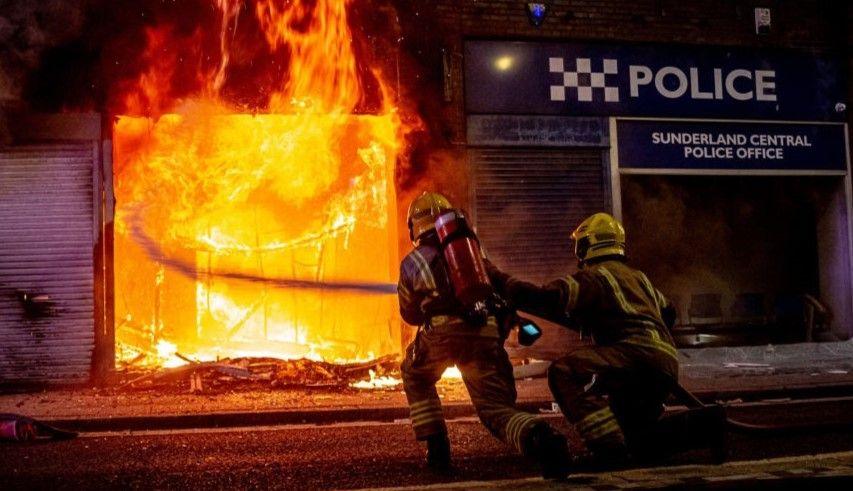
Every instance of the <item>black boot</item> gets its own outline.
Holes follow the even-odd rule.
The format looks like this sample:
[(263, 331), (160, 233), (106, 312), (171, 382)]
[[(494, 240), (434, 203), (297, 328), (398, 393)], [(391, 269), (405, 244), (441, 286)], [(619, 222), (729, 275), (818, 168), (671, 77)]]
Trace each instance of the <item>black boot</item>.
[(643, 463), (651, 463), (674, 454), (692, 450), (709, 449), (714, 463), (721, 463), (727, 459), (727, 427), (725, 409), (717, 404), (703, 407), (686, 411), (663, 417), (648, 432), (643, 434), (638, 446), (643, 450), (632, 450), (643, 458)]
[(570, 462), (570, 456), (566, 437), (543, 421), (531, 428), (526, 439), (525, 454), (539, 462), (543, 478), (561, 480), (566, 478), (569, 472)]
[(600, 472), (624, 469), (631, 466), (632, 460), (627, 447), (624, 442), (620, 438), (620, 441), (591, 443), (587, 445), (589, 453), (575, 459), (574, 468), (578, 470), (582, 470), (586, 472)]
[(688, 432), (700, 448), (708, 448), (711, 453), (711, 457), (714, 463), (720, 464), (726, 461), (728, 457), (728, 436), (727, 419), (725, 408), (717, 404), (698, 409), (690, 410)]
[(427, 463), (429, 467), (435, 470), (442, 471), (448, 470), (451, 465), (451, 458), (450, 443), (447, 435), (442, 432), (441, 434), (433, 435), (427, 438)]

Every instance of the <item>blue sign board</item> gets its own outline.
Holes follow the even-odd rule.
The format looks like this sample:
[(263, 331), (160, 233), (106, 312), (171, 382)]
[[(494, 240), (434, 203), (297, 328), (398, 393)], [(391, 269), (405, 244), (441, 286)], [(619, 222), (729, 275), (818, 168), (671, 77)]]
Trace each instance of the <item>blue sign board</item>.
[(738, 169), (761, 170), (846, 170), (846, 156), (844, 126), (840, 124), (730, 123), (629, 120), (617, 120), (619, 167), (624, 168), (647, 169), (651, 168), (672, 169)]
[(465, 45), (465, 94), (467, 112), (475, 114), (538, 114), (584, 116), (642, 116), (843, 121), (846, 117), (844, 72), (838, 60), (794, 52), (699, 46), (584, 44), (576, 43), (480, 41), (467, 41)]

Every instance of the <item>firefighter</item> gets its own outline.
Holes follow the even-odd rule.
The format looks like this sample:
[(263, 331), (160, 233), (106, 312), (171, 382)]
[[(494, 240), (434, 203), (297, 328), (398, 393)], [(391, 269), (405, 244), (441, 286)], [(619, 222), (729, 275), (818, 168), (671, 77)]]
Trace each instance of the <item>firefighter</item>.
[(591, 345), (582, 346), (554, 362), (548, 370), (549, 385), (564, 415), (583, 438), (591, 454), (590, 465), (618, 466), (628, 463), (631, 451), (638, 453), (654, 446), (655, 427), (663, 410), (663, 403), (677, 383), (679, 363), (670, 328), (675, 319), (675, 309), (662, 293), (654, 287), (645, 274), (626, 265), (626, 236), (622, 225), (607, 213), (597, 213), (582, 222), (572, 234), (580, 271), (540, 287), (511, 277), (488, 263), (492, 284), (517, 308), (565, 323), (593, 341)]
[(401, 368), (404, 387), (410, 409), (410, 415), (416, 438), (427, 443), (427, 464), (437, 470), (450, 467), (450, 446), (440, 401), (435, 385), (446, 368), (456, 365), (460, 371), (472, 402), (482, 423), (494, 435), (521, 453), (539, 461), (543, 475), (548, 478), (565, 477), (568, 452), (565, 438), (539, 417), (519, 410), (515, 407), (516, 395), (512, 367), (503, 345), (506, 336), (494, 315), (489, 315), (484, 324), (467, 318), (451, 287), (446, 263), (440, 250), (434, 222), (441, 213), (451, 210), (451, 205), (445, 197), (437, 193), (425, 192), (413, 201), (408, 211), (408, 228), (415, 247), (402, 261), (398, 287), (398, 294), (401, 316), (408, 323), (419, 327), (414, 341), (409, 345)]

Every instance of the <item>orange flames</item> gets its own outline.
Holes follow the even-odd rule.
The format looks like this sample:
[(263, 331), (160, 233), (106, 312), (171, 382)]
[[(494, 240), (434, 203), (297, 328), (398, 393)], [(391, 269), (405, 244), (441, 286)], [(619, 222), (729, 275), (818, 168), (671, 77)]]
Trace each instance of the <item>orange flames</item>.
[[(171, 92), (182, 55), (170, 50), (170, 42), (195, 47), (202, 35), (197, 32), (178, 40), (169, 28), (149, 29), (145, 58), (150, 65), (126, 100), (129, 116), (119, 116), (114, 128), (116, 215), (116, 328), (119, 358), (166, 365), (182, 363), (178, 355), (193, 359), (241, 356), (310, 357), (332, 361), (348, 361), (372, 358), (399, 351), (400, 339), (395, 298), (315, 290), (274, 289), (265, 284), (223, 278), (216, 273), (233, 272), (264, 278), (291, 278), (304, 280), (394, 282), (397, 264), (396, 198), (392, 179), (404, 129), (379, 70), (367, 70), (377, 79), (382, 104), (369, 114), (356, 114), (366, 95), (347, 19), (347, 0), (258, 0), (253, 13), (270, 52), (287, 54), (287, 73), (272, 89), (262, 113), (248, 114), (220, 96), (235, 55), (230, 51), (237, 28), (249, 11), (240, 0), (213, 0), (221, 14), (218, 65), (197, 71), (199, 92), (192, 97), (177, 100)], [(136, 231), (157, 243), (165, 261), (140, 245)], [(186, 268), (169, 267), (177, 261)]]

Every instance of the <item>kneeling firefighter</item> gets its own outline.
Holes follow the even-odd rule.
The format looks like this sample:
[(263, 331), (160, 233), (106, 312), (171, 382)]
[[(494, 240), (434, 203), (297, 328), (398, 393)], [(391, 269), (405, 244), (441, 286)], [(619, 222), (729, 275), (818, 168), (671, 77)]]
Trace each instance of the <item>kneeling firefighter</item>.
[[(494, 302), (484, 297), (485, 293), (493, 294), (476, 238), (461, 213), (453, 209), (447, 199), (440, 194), (425, 192), (413, 201), (408, 212), (408, 228), (415, 247), (402, 261), (398, 287), (398, 294), (401, 316), (409, 324), (419, 326), (416, 337), (408, 348), (401, 368), (404, 387), (410, 408), (410, 415), (416, 438), (427, 443), (427, 463), (434, 468), (447, 468), (450, 464), (450, 446), (440, 401), (435, 385), (446, 368), (456, 364), (481, 421), (492, 434), (523, 454), (538, 460), (545, 478), (560, 478), (566, 475), (568, 452), (566, 439), (538, 416), (515, 409), (516, 393), (512, 367), (503, 345), (508, 332)], [(470, 278), (460, 278), (460, 271), (466, 271)]]
[[(593, 340), (593, 344), (580, 347), (552, 364), (548, 372), (549, 385), (564, 415), (583, 438), (591, 454), (590, 464), (617, 467), (628, 462), (630, 455), (641, 461), (660, 449), (659, 437), (677, 440), (688, 426), (693, 430), (694, 446), (723, 434), (724, 417), (723, 413), (692, 415), (690, 423), (683, 419), (660, 424), (664, 401), (676, 386), (679, 368), (678, 356), (669, 330), (675, 319), (675, 308), (643, 273), (626, 265), (626, 236), (622, 225), (609, 214), (597, 213), (581, 223), (572, 235), (580, 271), (540, 287), (514, 278), (487, 264), (493, 286), (516, 308), (564, 323)], [(703, 428), (701, 436), (695, 432), (696, 427)]]

